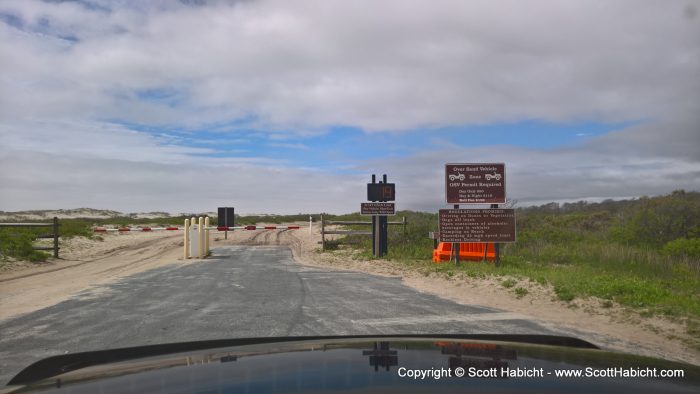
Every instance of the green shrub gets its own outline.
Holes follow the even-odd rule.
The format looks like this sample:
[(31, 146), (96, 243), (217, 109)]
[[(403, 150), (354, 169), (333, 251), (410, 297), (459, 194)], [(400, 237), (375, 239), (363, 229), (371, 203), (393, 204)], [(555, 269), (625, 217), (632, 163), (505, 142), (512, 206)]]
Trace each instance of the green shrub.
[(700, 238), (679, 238), (665, 244), (662, 249), (664, 253), (675, 256), (687, 256), (693, 258), (700, 258)]
[(48, 256), (48, 254), (33, 249), (33, 245), (36, 235), (36, 231), (26, 229), (8, 228), (4, 228), (0, 230), (0, 256), (4, 258), (9, 257), (21, 260), (36, 261), (44, 261)]
[(503, 287), (508, 288), (513, 288), (511, 287), (515, 286), (516, 282), (514, 279), (510, 278), (510, 279), (503, 280), (501, 283)]
[(632, 244), (643, 244), (656, 247), (660, 247), (670, 241), (680, 238), (690, 238), (697, 237), (700, 230), (700, 194), (696, 192), (686, 192), (682, 190), (677, 190), (670, 194), (654, 198), (643, 197), (638, 200), (634, 200), (627, 204), (619, 213), (619, 223), (612, 229), (611, 234), (617, 241)]
[(528, 294), (528, 290), (522, 287), (519, 287), (514, 290), (517, 297), (517, 298), (521, 298)]
[(335, 250), (339, 249), (340, 241), (341, 240), (326, 240), (325, 243), (325, 249), (328, 250)]
[(567, 287), (563, 286), (555, 286), (554, 291), (558, 298), (563, 301), (571, 301), (575, 298), (575, 294)]

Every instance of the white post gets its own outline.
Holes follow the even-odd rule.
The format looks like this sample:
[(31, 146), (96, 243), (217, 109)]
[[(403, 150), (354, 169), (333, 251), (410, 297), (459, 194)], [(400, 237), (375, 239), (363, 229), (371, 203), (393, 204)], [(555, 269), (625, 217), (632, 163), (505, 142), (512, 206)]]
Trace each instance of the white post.
[(190, 239), (189, 241), (190, 221), (189, 219), (185, 219), (184, 222), (184, 258), (185, 260), (189, 258), (190, 244), (189, 246)]
[(312, 216), (309, 216), (309, 234), (312, 234)]
[(210, 219), (209, 217), (205, 217), (204, 222), (205, 233), (204, 248), (205, 256), (209, 256), (209, 249), (210, 245), (209, 244), (210, 240), (210, 236), (209, 232), (210, 232), (209, 228), (210, 224)]
[(199, 257), (201, 260), (204, 256), (204, 233), (203, 226), (204, 222), (203, 217), (199, 217), (198, 220), (198, 225), (199, 247)]

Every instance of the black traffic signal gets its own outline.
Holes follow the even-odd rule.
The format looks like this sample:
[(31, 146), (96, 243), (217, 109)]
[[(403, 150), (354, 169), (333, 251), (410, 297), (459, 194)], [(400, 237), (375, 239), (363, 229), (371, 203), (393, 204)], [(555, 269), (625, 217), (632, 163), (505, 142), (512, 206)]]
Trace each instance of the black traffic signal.
[(367, 201), (395, 201), (395, 183), (367, 183)]

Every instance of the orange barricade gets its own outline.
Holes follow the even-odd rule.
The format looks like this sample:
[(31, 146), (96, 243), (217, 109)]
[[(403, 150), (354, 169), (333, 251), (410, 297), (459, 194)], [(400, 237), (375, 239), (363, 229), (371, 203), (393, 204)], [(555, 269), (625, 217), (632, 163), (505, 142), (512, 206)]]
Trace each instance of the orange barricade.
[[(481, 261), (484, 257), (484, 248), (487, 244), (486, 259), (490, 261), (495, 260), (495, 248), (493, 243), (460, 243), (460, 260)], [(449, 261), (451, 255), (452, 243), (440, 242), (435, 250), (433, 250), (433, 262), (438, 263)]]

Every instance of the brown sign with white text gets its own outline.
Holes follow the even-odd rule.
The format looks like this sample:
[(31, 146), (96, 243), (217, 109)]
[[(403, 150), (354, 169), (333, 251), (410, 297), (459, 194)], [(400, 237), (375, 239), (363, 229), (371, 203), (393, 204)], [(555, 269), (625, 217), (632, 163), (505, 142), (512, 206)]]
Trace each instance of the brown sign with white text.
[(503, 243), (516, 241), (516, 228), (515, 213), (514, 209), (441, 209), (439, 212), (439, 242), (458, 242), (462, 243), (471, 242), (494, 242)]
[(446, 188), (446, 199), (448, 204), (502, 204), (506, 202), (505, 181), (505, 163), (464, 163), (460, 164), (452, 163), (445, 166)]
[(361, 215), (373, 215), (388, 216), (395, 215), (395, 204), (388, 202), (371, 202), (367, 203), (361, 203)]

